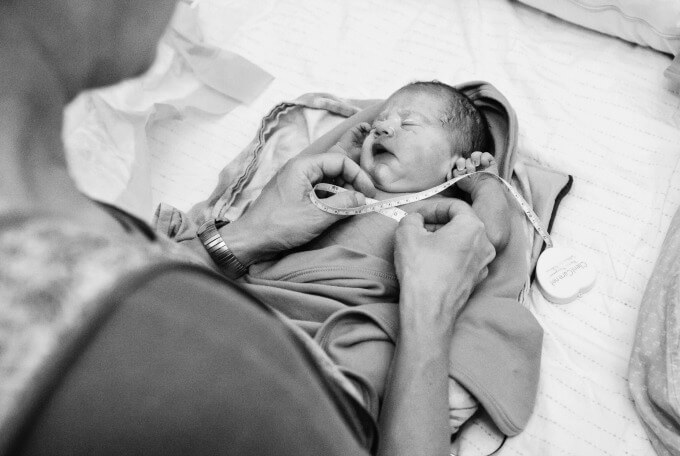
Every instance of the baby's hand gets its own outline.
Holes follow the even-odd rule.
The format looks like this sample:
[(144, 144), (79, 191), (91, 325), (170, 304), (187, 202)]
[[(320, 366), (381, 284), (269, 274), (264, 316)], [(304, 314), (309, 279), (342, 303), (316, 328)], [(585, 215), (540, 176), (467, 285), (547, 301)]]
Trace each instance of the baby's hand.
[[(488, 238), (498, 253), (505, 249), (509, 242), (511, 230), (510, 217), (517, 215), (517, 211), (511, 210), (509, 204), (513, 204), (508, 200), (508, 194), (500, 181), (486, 173), (477, 173), (466, 176), (456, 183), (461, 189), (469, 194), (472, 201), (472, 207), (483, 222)], [(486, 152), (473, 152), (468, 160), (458, 160), (452, 174), (456, 177), (468, 174), (474, 171), (484, 171), (499, 176), (498, 166), (493, 156)]]
[[(489, 153), (476, 151), (471, 154), (470, 158), (466, 159), (460, 158), (456, 161), (456, 165), (452, 172), (453, 178), (472, 173), (476, 171), (486, 171), (498, 175), (499, 173), (497, 164), (494, 157)], [(492, 178), (484, 174), (474, 174), (457, 182), (457, 186), (467, 193), (472, 194), (476, 187), (486, 180)]]
[(363, 144), (366, 137), (369, 133), (371, 129), (371, 125), (365, 121), (348, 130), (348, 131), (341, 137), (337, 144), (345, 153), (349, 157), (354, 161), (358, 162), (360, 157)]

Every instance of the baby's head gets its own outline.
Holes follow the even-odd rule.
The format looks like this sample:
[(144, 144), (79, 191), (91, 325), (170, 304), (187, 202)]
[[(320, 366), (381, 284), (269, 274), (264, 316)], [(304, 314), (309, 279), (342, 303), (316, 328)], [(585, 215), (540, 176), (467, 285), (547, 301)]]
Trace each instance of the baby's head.
[(368, 135), (364, 141), (360, 161), (361, 167), (368, 172), (379, 189), (391, 193), (421, 191), (444, 182), (458, 158), (468, 158), (473, 151), (486, 151), (488, 131), (484, 117), (467, 97), (454, 88), (438, 81), (428, 82), (416, 82), (403, 87), (389, 97), (382, 112), (377, 116)]

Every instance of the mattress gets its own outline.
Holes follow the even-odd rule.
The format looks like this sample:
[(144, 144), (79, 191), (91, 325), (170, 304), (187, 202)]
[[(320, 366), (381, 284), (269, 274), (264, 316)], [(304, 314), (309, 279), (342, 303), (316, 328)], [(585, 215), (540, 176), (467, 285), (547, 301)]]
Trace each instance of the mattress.
[[(642, 296), (673, 214), (680, 205), (680, 96), (671, 92), (662, 74), (672, 57), (573, 25), (508, 0), (432, 0), (349, 0), (341, 2), (313, 0), (203, 0), (193, 13), (202, 43), (229, 53), (271, 78), (257, 88), (252, 97), (206, 108), (187, 81), (200, 77), (200, 69), (174, 65), (173, 71), (186, 79), (183, 105), (163, 91), (175, 48), (162, 47), (154, 70), (141, 81), (86, 95), (69, 108), (64, 134), (73, 172), (82, 190), (95, 197), (114, 202), (150, 220), (154, 206), (162, 201), (184, 210), (205, 199), (217, 183), (218, 172), (251, 141), (264, 115), (275, 105), (308, 92), (324, 92), (347, 98), (383, 98), (412, 80), (438, 80), (452, 84), (482, 79), (493, 83), (512, 102), (520, 122), (518, 157), (573, 176), (573, 186), (560, 205), (551, 233), (556, 244), (572, 248), (587, 257), (599, 272), (595, 288), (569, 304), (553, 305), (533, 286), (529, 304), (545, 331), (541, 377), (536, 408), (525, 431), (502, 444), (500, 455), (654, 455), (627, 388), (628, 366)], [(130, 94), (139, 91), (150, 95), (142, 107), (139, 99), (130, 102)], [(476, 454), (473, 441), (466, 454)]]

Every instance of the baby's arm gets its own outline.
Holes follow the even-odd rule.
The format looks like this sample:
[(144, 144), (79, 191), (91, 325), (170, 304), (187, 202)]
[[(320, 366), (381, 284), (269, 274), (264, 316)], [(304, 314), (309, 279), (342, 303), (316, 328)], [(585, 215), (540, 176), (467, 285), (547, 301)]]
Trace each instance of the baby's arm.
[[(480, 173), (466, 177), (457, 183), (460, 188), (470, 194), (473, 209), (485, 225), (488, 238), (495, 248), (497, 253), (503, 250), (509, 242), (513, 224), (511, 220), (514, 215), (507, 193), (501, 182), (488, 174)], [(456, 168), (453, 173), (454, 177), (475, 171), (486, 171), (498, 175), (498, 167), (492, 155), (486, 152), (474, 152), (469, 159), (459, 159)]]

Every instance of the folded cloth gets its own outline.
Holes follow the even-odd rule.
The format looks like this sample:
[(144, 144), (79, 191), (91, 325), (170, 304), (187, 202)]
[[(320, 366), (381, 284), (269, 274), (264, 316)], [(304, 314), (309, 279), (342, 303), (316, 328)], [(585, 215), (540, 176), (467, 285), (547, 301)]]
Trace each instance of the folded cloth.
[[(290, 103), (281, 104), (265, 117), (254, 141), (221, 173), (217, 187), (208, 199), (195, 205), (187, 215), (167, 205), (161, 205), (156, 212), (156, 228), (179, 242), (195, 238), (195, 229), (209, 218), (236, 219), (259, 194), (262, 188), (280, 166), (307, 146), (306, 153), (322, 152), (332, 145), (335, 138), (374, 107), (376, 101), (346, 100), (324, 94), (307, 94)], [(511, 299), (490, 301), (461, 314), (459, 321), (460, 330), (452, 354), (452, 375), (474, 394), (503, 433), (512, 436), (523, 429), (532, 411), (537, 388), (540, 365), (542, 330), (530, 312), (521, 306), (516, 293)], [(342, 280), (365, 288), (352, 298), (334, 286), (338, 277), (327, 277), (328, 269), (315, 268), (312, 275), (300, 275), (299, 264), (312, 265), (335, 253), (319, 251), (305, 263), (256, 266), (257, 273), (251, 274), (248, 285), (261, 299), (298, 322), (312, 334), (318, 334), (323, 344), (332, 331), (318, 331), (322, 326), (337, 328), (332, 322), (344, 315), (350, 316), (354, 310), (365, 312), (363, 304), (371, 304), (364, 316), (384, 330), (383, 338), (392, 346), (398, 330), (394, 300), (373, 293), (393, 295), (396, 284), (390, 286), (390, 278), (377, 272), (380, 268), (365, 266), (375, 260), (366, 257), (354, 258), (355, 264), (365, 263), (361, 273), (343, 268)], [(513, 179), (516, 187), (543, 220), (549, 220), (554, 212), (556, 199), (569, 183), (569, 177), (534, 165), (517, 163), (516, 147), (518, 127), (515, 113), (507, 99), (492, 85), (484, 82), (472, 82), (457, 86), (478, 106), (489, 124), (494, 154), (499, 164), (500, 175), (507, 180)], [(544, 242), (527, 222), (526, 234), (532, 236), (534, 247), (526, 249), (527, 275), (533, 268)], [(377, 310), (385, 318), (379, 318), (370, 310)], [(332, 129), (325, 137), (320, 133)]]
[(638, 413), (642, 420), (645, 429), (658, 455), (676, 455), (680, 454), (680, 375), (680, 212), (678, 209), (671, 223), (654, 270), (644, 293), (637, 324), (636, 336), (629, 366), (629, 386)]

